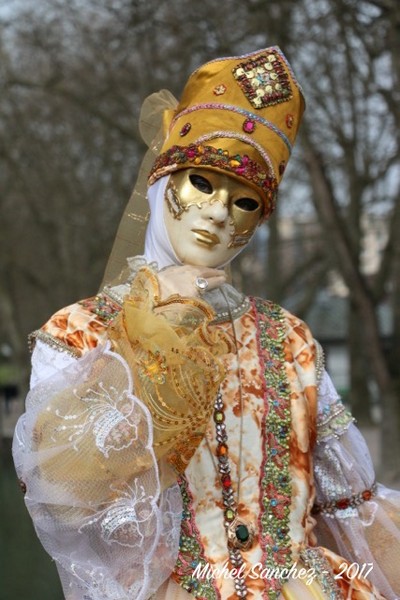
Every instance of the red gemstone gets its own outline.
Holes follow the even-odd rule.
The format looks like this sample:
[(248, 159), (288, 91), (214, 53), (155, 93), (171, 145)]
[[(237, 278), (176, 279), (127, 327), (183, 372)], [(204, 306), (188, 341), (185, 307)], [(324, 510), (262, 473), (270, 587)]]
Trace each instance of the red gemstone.
[(338, 509), (341, 510), (348, 508), (350, 505), (350, 500), (348, 499), (343, 499), (336, 501), (336, 503), (335, 504)]
[(246, 119), (243, 124), (243, 130), (247, 133), (253, 133), (253, 132), (255, 129), (255, 123), (254, 121), (250, 119)]
[(222, 483), (225, 488), (229, 488), (231, 485), (231, 479), (229, 475), (225, 475), (221, 478), (222, 482)]
[(189, 132), (191, 128), (191, 124), (188, 122), (182, 127), (180, 131), (180, 135), (181, 137), (185, 136)]
[(292, 114), (287, 114), (286, 117), (286, 124), (289, 129), (292, 128), (294, 122), (294, 118)]
[(366, 491), (362, 492), (362, 496), (363, 500), (367, 501), (371, 499), (372, 495), (371, 491), (369, 490), (364, 490)]

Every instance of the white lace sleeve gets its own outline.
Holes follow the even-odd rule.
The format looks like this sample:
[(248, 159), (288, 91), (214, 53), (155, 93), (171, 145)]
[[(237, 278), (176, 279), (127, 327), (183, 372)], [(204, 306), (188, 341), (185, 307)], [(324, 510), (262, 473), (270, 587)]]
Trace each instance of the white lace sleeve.
[(34, 358), (33, 386), (27, 398), (26, 411), (17, 424), (13, 446), (14, 459), (18, 475), (26, 486), (25, 501), (42, 544), (57, 563), (66, 600), (144, 600), (157, 590), (171, 573), (177, 557), (182, 505), (179, 488), (176, 484), (162, 492), (157, 463), (153, 452), (151, 418), (147, 409), (133, 393), (130, 371), (123, 359), (107, 347), (100, 347), (78, 360), (38, 343)]
[(37, 340), (32, 353), (32, 363), (30, 383), (31, 390), (38, 383), (51, 376), (63, 369), (74, 363), (77, 359), (65, 352), (61, 352), (54, 349), (50, 346), (40, 340)]
[(327, 373), (324, 371), (319, 388), (319, 407), (317, 421), (317, 441), (314, 457), (314, 470), (316, 489), (315, 513), (317, 517), (316, 533), (319, 544), (332, 549), (351, 562), (372, 565), (368, 578), (372, 581), (386, 598), (391, 599), (399, 598), (400, 592), (397, 573), (400, 559), (400, 492), (389, 490), (383, 486), (376, 484), (374, 471), (370, 455), (364, 439), (355, 425), (354, 420), (341, 401)]

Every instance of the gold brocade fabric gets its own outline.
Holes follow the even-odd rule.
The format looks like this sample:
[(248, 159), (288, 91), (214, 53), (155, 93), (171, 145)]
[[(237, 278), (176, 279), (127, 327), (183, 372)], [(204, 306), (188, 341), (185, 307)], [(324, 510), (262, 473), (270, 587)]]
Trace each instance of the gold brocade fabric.
[(164, 458), (179, 472), (184, 471), (202, 438), (211, 415), (214, 401), (220, 384), (225, 374), (222, 362), (218, 359), (231, 350), (230, 338), (220, 330), (208, 327), (215, 315), (207, 304), (199, 300), (172, 296), (163, 302), (159, 301), (158, 279), (150, 269), (142, 268), (134, 280), (129, 296), (124, 301), (123, 309), (110, 330), (110, 338), (115, 348), (131, 367), (133, 376), (135, 393), (145, 403), (151, 414), (153, 425), (153, 445), (157, 459)]

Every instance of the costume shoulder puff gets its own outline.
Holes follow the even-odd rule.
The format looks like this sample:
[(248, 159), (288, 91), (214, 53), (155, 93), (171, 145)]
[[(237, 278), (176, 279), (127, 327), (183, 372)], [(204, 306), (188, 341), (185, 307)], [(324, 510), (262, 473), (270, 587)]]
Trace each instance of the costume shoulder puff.
[(120, 312), (121, 306), (102, 292), (96, 296), (77, 302), (58, 311), (39, 329), (29, 335), (29, 344), (32, 351), (37, 339), (40, 340), (54, 348), (78, 358), (105, 341), (108, 326)]

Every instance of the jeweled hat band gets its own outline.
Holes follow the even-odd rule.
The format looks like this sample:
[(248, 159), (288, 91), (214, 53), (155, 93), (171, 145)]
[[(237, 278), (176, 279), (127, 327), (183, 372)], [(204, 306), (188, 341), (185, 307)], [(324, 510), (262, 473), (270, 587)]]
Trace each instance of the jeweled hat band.
[(290, 155), (304, 109), (304, 100), (299, 86), (287, 61), (278, 47), (272, 47), (243, 56), (214, 60), (197, 69), (190, 77), (175, 111), (165, 111), (164, 122), (166, 137), (160, 153), (150, 173), (150, 184), (163, 175), (188, 167), (213, 168), (245, 180), (258, 191), (264, 200), (266, 217), (273, 211), (277, 188)]

